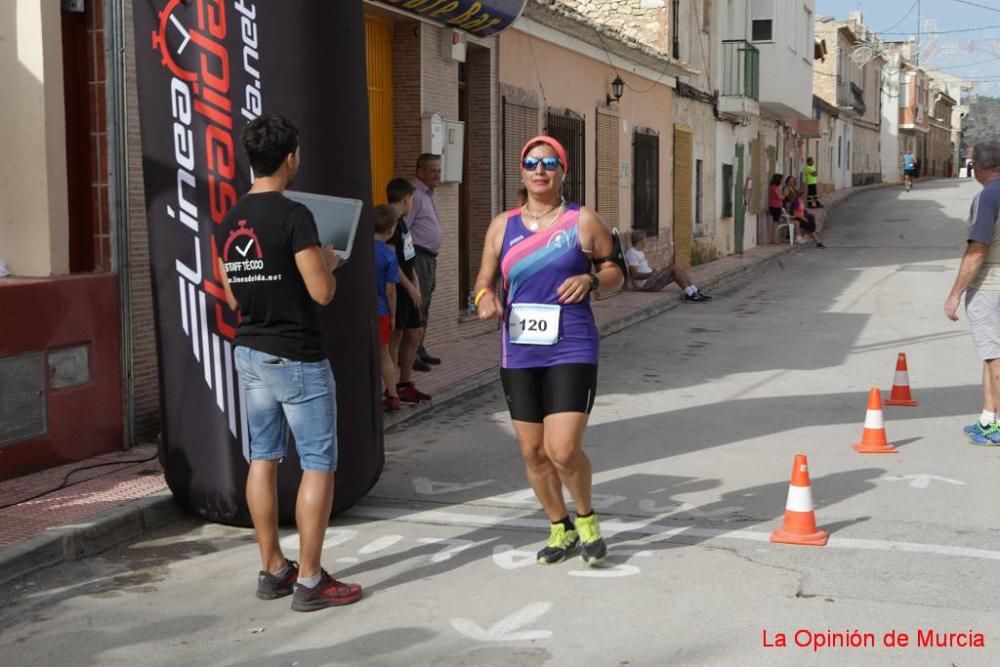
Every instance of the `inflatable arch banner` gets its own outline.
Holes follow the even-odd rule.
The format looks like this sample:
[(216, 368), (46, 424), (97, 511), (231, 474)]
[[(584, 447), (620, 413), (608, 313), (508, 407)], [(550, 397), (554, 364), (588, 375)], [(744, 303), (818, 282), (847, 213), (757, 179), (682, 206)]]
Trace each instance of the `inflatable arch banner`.
[[(335, 511), (353, 505), (375, 484), (383, 466), (373, 265), (370, 212), (370, 178), (362, 0), (264, 2), (259, 0), (149, 0), (133, 4), (144, 179), (160, 376), (162, 428), (161, 456), (169, 488), (180, 502), (209, 520), (240, 525), (251, 523), (244, 497), (249, 442), (243, 396), (233, 362), (234, 314), (227, 310), (215, 268), (219, 250), (213, 242), (213, 228), (249, 185), (249, 168), (239, 140), (243, 125), (261, 113), (280, 113), (300, 127), (303, 162), (295, 189), (364, 200), (365, 209), (352, 259), (338, 272), (338, 292), (332, 304), (321, 309), (324, 343), (338, 384), (339, 448)], [(292, 445), (287, 460), (279, 469), (280, 519), (292, 523), (300, 470)]]

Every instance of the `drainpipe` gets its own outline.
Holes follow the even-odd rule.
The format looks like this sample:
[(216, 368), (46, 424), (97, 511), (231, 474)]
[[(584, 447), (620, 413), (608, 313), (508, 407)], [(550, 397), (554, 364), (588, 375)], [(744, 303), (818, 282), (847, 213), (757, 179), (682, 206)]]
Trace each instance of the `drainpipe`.
[(133, 397), (132, 330), (132, 309), (130, 239), (128, 208), (128, 175), (129, 171), (126, 134), (126, 83), (125, 76), (126, 46), (126, 31), (123, 0), (96, 0), (105, 4), (106, 30), (110, 36), (107, 59), (108, 83), (107, 100), (108, 114), (109, 195), (112, 218), (113, 267), (118, 276), (119, 287), (121, 359), (123, 399), (123, 448), (128, 449), (134, 445), (134, 426), (135, 406)]

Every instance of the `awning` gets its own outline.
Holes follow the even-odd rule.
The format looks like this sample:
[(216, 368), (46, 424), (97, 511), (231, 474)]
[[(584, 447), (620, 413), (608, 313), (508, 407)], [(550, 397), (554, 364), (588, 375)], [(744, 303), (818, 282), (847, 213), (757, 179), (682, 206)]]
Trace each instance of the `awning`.
[(509, 27), (519, 18), (524, 10), (527, 0), (376, 0), (374, 2), (416, 15), (445, 27), (461, 30), (477, 37), (485, 37), (497, 34)]

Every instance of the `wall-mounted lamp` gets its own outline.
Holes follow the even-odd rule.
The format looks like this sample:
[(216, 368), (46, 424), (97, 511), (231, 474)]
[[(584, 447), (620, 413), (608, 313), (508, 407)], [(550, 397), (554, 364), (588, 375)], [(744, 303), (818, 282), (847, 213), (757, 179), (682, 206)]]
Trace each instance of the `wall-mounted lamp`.
[(622, 97), (624, 90), (624, 82), (617, 74), (615, 78), (611, 83), (612, 93), (607, 95), (607, 104), (609, 105), (613, 102), (618, 102)]

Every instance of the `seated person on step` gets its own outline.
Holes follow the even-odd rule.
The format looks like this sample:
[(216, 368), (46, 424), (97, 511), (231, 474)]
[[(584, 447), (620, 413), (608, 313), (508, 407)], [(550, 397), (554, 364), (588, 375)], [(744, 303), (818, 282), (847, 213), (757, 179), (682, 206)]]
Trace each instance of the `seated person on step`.
[(798, 224), (801, 234), (796, 237), (796, 244), (805, 244), (805, 236), (807, 235), (813, 239), (817, 248), (826, 248), (817, 231), (815, 216), (807, 211), (803, 199), (803, 193), (799, 186), (795, 177), (789, 176), (786, 180), (783, 200), (784, 208)]
[(695, 303), (706, 303), (712, 298), (702, 293), (694, 283), (691, 274), (684, 268), (675, 264), (666, 267), (662, 269), (653, 269), (649, 264), (643, 251), (646, 235), (643, 230), (633, 230), (630, 236), (631, 246), (625, 253), (625, 258), (629, 268), (629, 273), (637, 291), (657, 292), (675, 280), (685, 293), (684, 302)]

